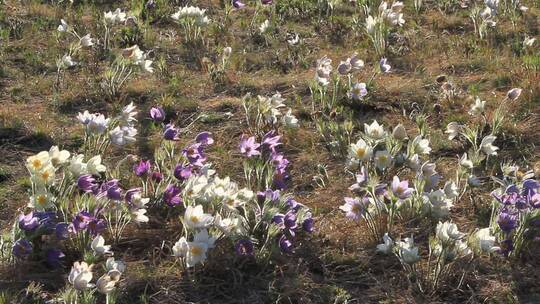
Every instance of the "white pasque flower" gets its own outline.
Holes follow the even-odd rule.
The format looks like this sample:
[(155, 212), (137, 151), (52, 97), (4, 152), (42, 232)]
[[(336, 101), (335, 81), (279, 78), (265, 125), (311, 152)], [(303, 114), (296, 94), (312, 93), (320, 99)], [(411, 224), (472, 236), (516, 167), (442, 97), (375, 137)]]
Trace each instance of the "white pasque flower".
[(91, 38), (90, 34), (88, 34), (80, 38), (80, 44), (84, 47), (89, 47), (93, 45), (94, 45), (93, 38)]
[(388, 233), (385, 233), (383, 237), (383, 243), (377, 245), (376, 251), (384, 254), (388, 254), (392, 251), (394, 244), (393, 240), (389, 237)]
[(429, 154), (432, 150), (429, 146), (429, 140), (427, 139), (423, 139), (421, 135), (418, 135), (413, 139), (412, 144), (413, 149), (415, 153), (420, 154)]
[(493, 145), (493, 142), (496, 140), (496, 136), (491, 135), (487, 135), (489, 136), (484, 137), (481, 142), (480, 149), (487, 155), (497, 155), (497, 150), (499, 149), (498, 147)]
[(56, 146), (52, 146), (49, 151), (49, 157), (52, 165), (55, 166), (61, 165), (69, 161), (70, 156), (70, 152), (66, 150), (61, 150)]
[(210, 225), (213, 221), (213, 217), (209, 214), (204, 213), (202, 205), (196, 205), (195, 207), (191, 206), (187, 206), (184, 216), (184, 223), (187, 227), (192, 228), (204, 228)]
[(179, 242), (176, 242), (173, 248), (173, 255), (177, 257), (181, 257), (185, 258), (186, 263), (187, 267), (192, 267), (196, 265), (205, 261), (207, 256), (207, 251), (214, 247), (215, 238), (209, 236), (207, 230), (203, 229), (196, 234), (194, 238), (193, 242), (188, 242), (185, 237), (180, 238)]
[(49, 165), (51, 160), (50, 161), (50, 156), (49, 152), (45, 151), (41, 151), (41, 152), (35, 155), (28, 157), (26, 161), (26, 166), (31, 173), (38, 172)]
[(119, 281), (122, 273), (117, 270), (113, 270), (109, 271), (100, 277), (96, 282), (96, 288), (99, 292), (103, 294), (108, 294), (115, 290), (116, 285)]
[(65, 54), (62, 57), (58, 62), (58, 67), (62, 69), (66, 69), (74, 66), (78, 63), (74, 61), (70, 55)]
[(361, 161), (365, 161), (370, 159), (372, 155), (373, 151), (373, 148), (369, 145), (362, 139), (360, 139), (355, 143), (351, 144), (349, 148), (349, 162), (352, 162), (353, 164), (357, 164)]
[(460, 133), (463, 127), (456, 122), (451, 122), (447, 125), (445, 133), (448, 134), (448, 140), (452, 140), (458, 136), (459, 136)]
[(392, 137), (397, 140), (402, 141), (408, 138), (407, 132), (405, 128), (402, 124), (399, 124), (395, 127), (394, 128), (392, 133)]
[(436, 229), (436, 235), (439, 240), (443, 243), (454, 242), (458, 240), (461, 240), (465, 235), (465, 234), (458, 231), (457, 225), (448, 221), (443, 222), (445, 223), (440, 222), (437, 224)]
[(105, 132), (107, 128), (109, 123), (109, 119), (105, 118), (104, 114), (94, 113), (90, 119), (87, 125), (87, 131), (91, 134), (101, 134)]
[(136, 136), (138, 132), (136, 128), (132, 126), (117, 126), (117, 127), (110, 131), (109, 134), (110, 139), (112, 144), (119, 146), (123, 146), (128, 144), (133, 143), (136, 141)]
[(299, 122), (297, 118), (292, 114), (292, 109), (289, 108), (285, 115), (282, 118), (283, 123), (286, 127), (291, 128), (298, 128), (299, 126)]
[(464, 167), (470, 169), (474, 168), (473, 167), (473, 162), (469, 159), (468, 158), (467, 153), (465, 153), (460, 157), (459, 162), (459, 164)]
[(72, 267), (70, 273), (68, 277), (68, 281), (72, 284), (76, 290), (84, 290), (92, 287), (93, 286), (90, 282), (93, 276), (92, 271), (92, 265), (89, 266), (86, 262), (75, 262)]
[(455, 182), (453, 181), (447, 181), (444, 186), (443, 189), (444, 192), (447, 198), (452, 199), (456, 198), (459, 194), (459, 190)]
[(269, 26), (270, 24), (268, 19), (266, 19), (259, 27), (259, 32), (262, 34), (266, 33), (266, 32), (269, 28)]
[(370, 125), (366, 124), (364, 124), (364, 132), (370, 137), (374, 139), (382, 139), (386, 136), (386, 132), (383, 127), (383, 126), (379, 124), (375, 119)]
[(119, 8), (117, 8), (113, 13), (112, 11), (106, 12), (104, 14), (104, 19), (109, 23), (114, 24), (124, 22), (126, 21), (126, 13), (124, 12)]
[(91, 243), (91, 247), (95, 254), (97, 255), (112, 254), (110, 250), (111, 246), (109, 245), (105, 245), (105, 241), (103, 237), (101, 235), (97, 235), (93, 240)]
[(31, 208), (36, 209), (36, 211), (43, 211), (53, 206), (53, 204), (52, 195), (48, 193), (45, 189), (38, 188), (38, 189), (30, 198), (30, 202), (28, 203), (28, 207)]
[(476, 97), (474, 104), (471, 105), (471, 110), (470, 108), (469, 114), (474, 115), (479, 115), (483, 113), (484, 114), (486, 101), (481, 100), (480, 98)]
[(96, 155), (88, 160), (86, 164), (86, 172), (89, 174), (95, 175), (99, 175), (101, 172), (105, 172), (106, 171), (106, 167), (102, 164), (101, 163), (102, 160), (100, 155)]
[(414, 246), (414, 239), (412, 235), (410, 238), (405, 238), (405, 240), (403, 241), (399, 241), (396, 243), (398, 256), (402, 262), (403, 263), (411, 265), (414, 264), (420, 260), (420, 257), (418, 253), (418, 247)]
[(387, 168), (392, 164), (393, 158), (391, 154), (387, 151), (385, 150), (383, 151), (377, 151), (374, 158), (376, 167), (381, 170), (383, 170)]
[(61, 19), (61, 22), (57, 29), (57, 31), (62, 32), (67, 32), (69, 28), (69, 26), (65, 20), (63, 19)]
[(71, 159), (70, 160), (69, 167), (68, 167), (70, 172), (77, 177), (81, 175), (86, 173), (87, 169), (87, 165), (83, 162), (84, 158), (84, 154), (79, 154), (77, 155), (73, 155)]
[(491, 235), (489, 227), (478, 230), (474, 235), (474, 238), (478, 247), (481, 251), (489, 253), (494, 252), (500, 249), (499, 247), (495, 246), (494, 245), (496, 241), (496, 240), (495, 236)]
[(350, 92), (349, 93), (350, 97), (354, 100), (362, 100), (364, 96), (365, 96), (368, 94), (367, 87), (365, 83), (362, 83), (356, 82), (352, 87)]

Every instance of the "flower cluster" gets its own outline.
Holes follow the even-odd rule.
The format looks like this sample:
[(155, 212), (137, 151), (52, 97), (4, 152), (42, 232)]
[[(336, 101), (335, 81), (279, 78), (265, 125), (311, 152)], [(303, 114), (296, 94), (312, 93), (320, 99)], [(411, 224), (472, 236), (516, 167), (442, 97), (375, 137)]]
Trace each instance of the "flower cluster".
[(374, 18), (372, 15), (368, 15), (365, 21), (365, 27), (368, 35), (373, 44), (374, 48), (378, 55), (383, 55), (387, 45), (388, 36), (393, 27), (397, 26), (401, 27), (405, 22), (402, 11), (404, 4), (398, 1), (392, 3), (389, 8), (387, 1), (380, 2), (378, 9), (378, 14)]

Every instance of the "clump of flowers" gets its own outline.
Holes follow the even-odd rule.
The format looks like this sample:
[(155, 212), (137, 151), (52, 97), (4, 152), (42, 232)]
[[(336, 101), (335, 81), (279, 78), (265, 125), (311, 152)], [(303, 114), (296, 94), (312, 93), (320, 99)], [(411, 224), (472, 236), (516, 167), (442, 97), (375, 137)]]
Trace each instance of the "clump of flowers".
[(179, 10), (172, 15), (171, 14), (171, 18), (179, 23), (183, 27), (185, 34), (186, 42), (192, 42), (197, 41), (201, 39), (202, 29), (206, 27), (211, 21), (206, 15), (206, 10), (198, 7), (190, 6), (185, 6), (178, 9)]
[(371, 15), (369, 6), (365, 8), (367, 16), (365, 23), (365, 30), (372, 43), (377, 55), (382, 56), (384, 55), (388, 41), (388, 36), (394, 27), (401, 27), (405, 22), (402, 11), (404, 4), (398, 1), (394, 2), (389, 7), (388, 2), (384, 1), (379, 4), (377, 15), (373, 16)]
[(281, 125), (287, 128), (297, 128), (299, 125), (298, 119), (292, 114), (292, 109), (285, 105), (285, 100), (279, 92), (269, 97), (260, 95), (254, 98), (249, 93), (242, 99), (248, 126), (251, 132), (258, 134)]
[[(539, 194), (540, 184), (538, 181), (533, 179), (534, 173), (528, 172), (519, 178), (516, 176), (508, 176), (502, 180), (497, 180), (501, 187), (491, 193), (493, 197), (492, 210), (491, 229), (494, 233), (494, 238), (498, 244), (498, 252), (505, 256), (518, 256), (527, 249), (530, 244), (537, 239), (540, 234), (540, 192)], [(517, 168), (508, 173), (515, 173), (519, 172)]]

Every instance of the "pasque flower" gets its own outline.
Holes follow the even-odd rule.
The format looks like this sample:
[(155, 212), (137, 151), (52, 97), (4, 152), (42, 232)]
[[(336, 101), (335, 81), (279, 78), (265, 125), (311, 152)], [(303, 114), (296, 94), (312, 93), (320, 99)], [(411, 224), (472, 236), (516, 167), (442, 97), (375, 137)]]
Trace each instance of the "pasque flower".
[(392, 191), (396, 197), (397, 196), (400, 199), (407, 199), (413, 193), (414, 189), (408, 187), (408, 180), (400, 181), (399, 177), (395, 176), (393, 178), (392, 187)]
[(163, 134), (163, 138), (166, 140), (175, 140), (179, 139), (177, 137), (179, 132), (177, 128), (172, 124), (168, 124), (167, 126), (166, 124), (165, 130)]
[(68, 281), (72, 284), (76, 290), (84, 290), (92, 287), (91, 281), (93, 276), (92, 271), (92, 265), (89, 266), (86, 262), (75, 262), (71, 269), (70, 273), (68, 277)]
[(260, 151), (258, 149), (261, 145), (255, 141), (255, 137), (253, 136), (252, 136), (248, 138), (244, 137), (243, 136), (240, 145), (240, 152), (247, 157), (251, 157), (253, 156), (260, 155)]
[(22, 214), (19, 216), (18, 221), (19, 228), (25, 231), (31, 231), (35, 229), (40, 225), (38, 217), (35, 217), (33, 212), (31, 212), (27, 214), (26, 215)]
[(14, 244), (12, 248), (12, 252), (15, 257), (20, 258), (25, 258), (29, 256), (32, 252), (33, 248), (32, 244), (28, 241), (24, 239), (18, 239)]
[(150, 109), (150, 116), (153, 121), (157, 123), (163, 122), (165, 119), (165, 112), (162, 107), (156, 106), (155, 106)]
[(149, 174), (151, 167), (151, 162), (148, 160), (141, 160), (139, 163), (135, 164), (133, 170), (135, 175), (139, 177), (146, 176)]
[(235, 245), (235, 251), (238, 255), (243, 256), (252, 256), (254, 253), (254, 246), (252, 241), (248, 239), (242, 239), (238, 241), (237, 241)]
[(92, 175), (88, 174), (85, 174), (78, 177), (77, 182), (77, 187), (82, 191), (86, 193), (90, 193), (95, 192), (98, 187), (99, 187), (96, 181), (96, 180)]
[(365, 214), (367, 210), (369, 203), (369, 199), (367, 198), (358, 199), (356, 198), (344, 197), (345, 204), (338, 208), (345, 212), (345, 216), (351, 219), (356, 220), (360, 220)]
[(172, 184), (171, 184), (169, 185), (168, 185), (165, 191), (163, 196), (165, 201), (167, 205), (173, 207), (182, 203), (182, 199), (179, 195), (181, 192), (180, 188)]

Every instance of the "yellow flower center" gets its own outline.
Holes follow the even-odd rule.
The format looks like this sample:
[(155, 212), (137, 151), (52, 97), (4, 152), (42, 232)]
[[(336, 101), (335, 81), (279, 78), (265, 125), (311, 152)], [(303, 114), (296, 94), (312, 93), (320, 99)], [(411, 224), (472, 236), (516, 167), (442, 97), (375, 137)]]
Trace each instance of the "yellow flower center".
[(47, 181), (50, 177), (50, 173), (47, 171), (43, 172), (41, 175), (43, 180)]
[(192, 246), (190, 249), (191, 254), (197, 256), (201, 255), (203, 253), (203, 249), (201, 247), (197, 246)]
[(382, 155), (379, 157), (379, 161), (384, 163), (385, 162), (386, 162), (388, 158), (387, 157), (386, 155)]
[(45, 205), (45, 204), (47, 200), (45, 196), (43, 195), (41, 195), (37, 197), (37, 203), (42, 206)]
[(355, 213), (360, 213), (361, 209), (360, 205), (358, 204), (354, 204), (351, 209), (352, 212)]
[(32, 166), (36, 169), (37, 169), (41, 168), (42, 164), (42, 162), (38, 159), (36, 159), (32, 161)]
[(192, 215), (191, 217), (190, 215), (190, 219), (193, 223), (197, 224), (199, 222), (199, 218), (196, 216)]
[(356, 150), (356, 154), (358, 158), (363, 158), (365, 154), (366, 150), (365, 148), (359, 148)]

